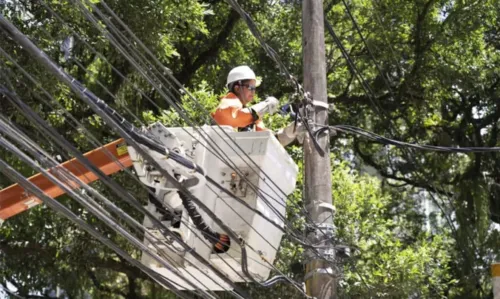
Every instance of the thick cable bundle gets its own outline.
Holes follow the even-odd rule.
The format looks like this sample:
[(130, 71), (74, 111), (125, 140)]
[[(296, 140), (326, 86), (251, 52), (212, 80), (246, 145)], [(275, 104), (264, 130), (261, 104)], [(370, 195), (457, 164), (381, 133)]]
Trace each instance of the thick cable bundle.
[(183, 192), (179, 192), (179, 197), (181, 198), (183, 205), (187, 212), (189, 216), (192, 220), (197, 229), (198, 229), (202, 232), (204, 237), (211, 243), (213, 244), (213, 248), (216, 253), (223, 253), (228, 251), (230, 247), (230, 240), (228, 235), (219, 233), (211, 229), (205, 222), (203, 218), (199, 213), (196, 207), (190, 198)]

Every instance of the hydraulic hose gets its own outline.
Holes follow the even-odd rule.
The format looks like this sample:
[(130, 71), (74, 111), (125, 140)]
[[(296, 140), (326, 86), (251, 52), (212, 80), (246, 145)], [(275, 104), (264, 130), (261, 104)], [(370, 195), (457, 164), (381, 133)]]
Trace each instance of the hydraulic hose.
[(196, 207), (190, 198), (183, 192), (179, 190), (179, 196), (181, 199), (183, 205), (196, 228), (202, 232), (204, 237), (213, 245), (213, 250), (217, 253), (223, 253), (228, 251), (230, 247), (230, 239), (228, 235), (219, 233), (211, 229), (206, 223), (203, 218), (199, 213)]

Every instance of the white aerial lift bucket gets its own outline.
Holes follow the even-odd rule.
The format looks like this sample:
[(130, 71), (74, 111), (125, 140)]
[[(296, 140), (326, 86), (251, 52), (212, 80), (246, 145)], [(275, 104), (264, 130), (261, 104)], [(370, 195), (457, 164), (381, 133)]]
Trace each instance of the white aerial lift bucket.
[[(286, 205), (286, 196), (293, 192), (296, 182), (298, 167), (270, 131), (256, 132), (234, 132), (231, 127), (207, 126), (196, 129), (190, 127), (180, 128), (166, 128), (158, 123), (150, 127), (149, 131), (165, 144), (167, 148), (183, 155), (201, 167), (208, 176), (282, 228)], [(233, 198), (201, 178), (190, 191), (229, 227), (238, 234), (247, 246), (247, 262), (249, 274), (257, 281), (265, 281), (268, 277), (284, 232)], [(175, 191), (148, 174), (141, 163), (133, 163), (138, 176), (147, 185), (156, 185), (156, 197), (163, 200), (164, 205), (178, 212), (182, 218), (181, 223), (169, 220), (162, 222), (175, 232), (195, 251), (234, 282), (248, 282), (252, 280), (241, 271), (241, 249), (236, 240), (231, 239), (229, 251), (222, 253), (215, 253), (212, 246), (194, 226)], [(167, 257), (173, 267), (189, 280), (202, 289), (215, 290), (226, 290), (232, 288), (209, 269), (178, 246), (154, 245), (145, 240), (145, 245)], [(191, 289), (193, 288), (175, 274), (161, 266), (144, 252), (141, 262), (177, 284), (179, 289)], [(225, 233), (206, 213), (198, 209), (206, 224), (216, 231)], [(146, 217), (143, 224), (159, 238), (164, 238), (153, 226), (150, 220)], [(147, 208), (161, 219), (162, 215), (157, 210), (156, 205), (150, 202)], [(128, 149), (133, 160), (137, 155), (133, 148)]]

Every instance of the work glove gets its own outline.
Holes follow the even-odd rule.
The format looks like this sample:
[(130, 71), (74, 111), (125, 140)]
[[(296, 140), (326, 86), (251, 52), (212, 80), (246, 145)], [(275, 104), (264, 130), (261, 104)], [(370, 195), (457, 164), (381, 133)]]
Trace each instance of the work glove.
[(284, 128), (278, 130), (275, 136), (279, 139), (278, 140), (282, 146), (286, 146), (291, 143), (296, 139), (301, 143), (303, 142), (304, 136), (306, 130), (302, 122), (297, 122), (297, 125), (294, 121)]
[(274, 97), (267, 97), (265, 100), (258, 103), (249, 108), (256, 112), (259, 116), (260, 117), (267, 113), (272, 114), (278, 109), (279, 101)]

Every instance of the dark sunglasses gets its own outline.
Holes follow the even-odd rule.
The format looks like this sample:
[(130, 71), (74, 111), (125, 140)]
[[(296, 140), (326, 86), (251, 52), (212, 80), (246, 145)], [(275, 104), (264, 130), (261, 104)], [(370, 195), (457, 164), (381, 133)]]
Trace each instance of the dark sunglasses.
[(252, 85), (244, 84), (241, 86), (247, 87), (249, 91), (255, 92), (256, 90), (256, 86)]

